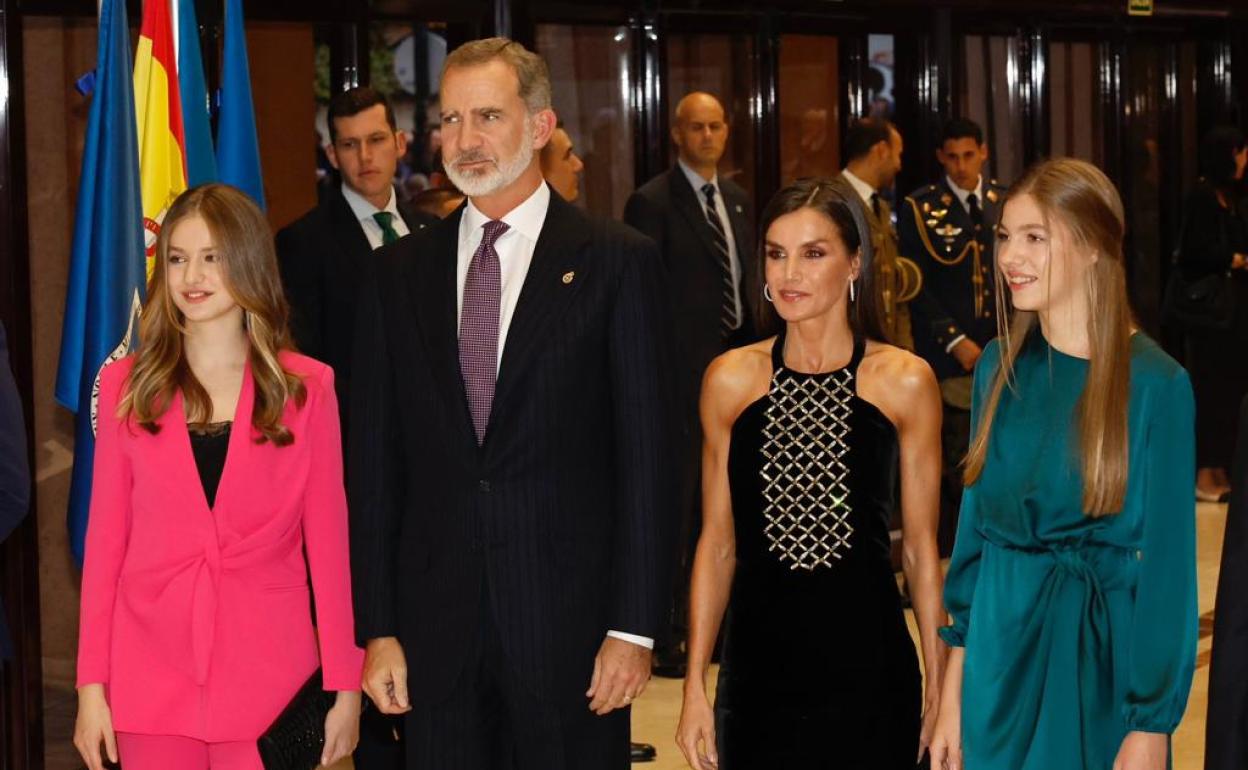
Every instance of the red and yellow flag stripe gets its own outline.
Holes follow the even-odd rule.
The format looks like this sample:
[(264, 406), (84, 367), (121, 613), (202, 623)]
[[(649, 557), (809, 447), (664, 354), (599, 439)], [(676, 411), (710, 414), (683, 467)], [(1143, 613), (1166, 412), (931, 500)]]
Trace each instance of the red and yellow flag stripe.
[(141, 28), (134, 68), (134, 84), (139, 151), (141, 189), (148, 277), (152, 270), (156, 239), (168, 208), (179, 194), (187, 189), (184, 130), (175, 57), (169, 0), (144, 0)]

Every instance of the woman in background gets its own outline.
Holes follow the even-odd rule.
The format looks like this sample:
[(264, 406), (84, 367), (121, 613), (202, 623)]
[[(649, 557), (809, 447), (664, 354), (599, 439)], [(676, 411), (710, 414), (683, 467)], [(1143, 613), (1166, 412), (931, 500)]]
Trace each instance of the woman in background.
[[(105, 367), (100, 375), (96, 453), (82, 589), (78, 669), (79, 706), (74, 741), (90, 770), (103, 770), (103, 755), (131, 770), (260, 770), (257, 740), (320, 665), (325, 689), (339, 692), (326, 721), (325, 765), (351, 753), (357, 739), (363, 653), (354, 643), (338, 413), (330, 368), (291, 351), (271, 233), (263, 214), (241, 191), (215, 183), (184, 192), (171, 206), (160, 233), (137, 352)], [(309, 566), (320, 628), (313, 630), (307, 577)]]
[(1203, 502), (1226, 501), (1231, 485), (1227, 475), (1235, 445), (1234, 427), (1239, 404), (1248, 392), (1248, 270), (1248, 218), (1243, 197), (1243, 181), (1248, 160), (1248, 145), (1243, 134), (1234, 127), (1213, 128), (1203, 141), (1200, 154), (1201, 176), (1186, 200), (1178, 266), (1189, 281), (1212, 275), (1226, 275), (1236, 302), (1227, 328), (1192, 330), (1188, 334), (1191, 375), (1196, 401), (1197, 462), (1196, 497)]
[[(704, 428), (703, 523), (693, 569), (688, 673), (677, 741), (695, 770), (789, 769), (898, 770), (916, 766), (935, 721), (945, 651), (936, 633), (945, 616), (940, 603), (941, 573), (936, 545), (939, 488), (941, 399), (936, 379), (925, 361), (885, 342), (873, 270), (870, 233), (857, 201), (849, 201), (826, 180), (804, 180), (777, 193), (764, 213), (760, 272), (772, 328), (781, 320), (779, 335), (717, 357), (705, 375), (700, 405)], [(889, 522), (900, 503), (903, 523), (903, 563), (920, 632), (927, 682), (925, 699), (913, 640), (907, 627), (890, 558)], [(708, 700), (704, 679), (726, 607), (725, 636), (715, 707)]]
[(973, 407), (974, 436), (966, 463), (967, 484), (944, 597), (953, 622), (941, 634), (952, 647), (932, 752), (934, 767), (952, 770), (1166, 770), (1170, 736), (1183, 714), (1194, 670), (1197, 629), (1195, 553), (1193, 397), (1186, 372), (1132, 323), (1123, 262), (1124, 215), (1120, 196), (1102, 172), (1084, 161), (1056, 158), (1033, 167), (1009, 192), (998, 232), (996, 258), (1002, 334), (986, 348), (976, 368)]

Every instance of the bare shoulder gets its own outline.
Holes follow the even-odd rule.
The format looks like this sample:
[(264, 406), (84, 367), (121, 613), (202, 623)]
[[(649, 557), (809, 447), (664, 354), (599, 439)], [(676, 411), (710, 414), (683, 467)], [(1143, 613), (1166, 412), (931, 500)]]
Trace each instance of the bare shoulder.
[(868, 344), (858, 371), (858, 386), (860, 396), (878, 407), (895, 423), (900, 422), (904, 417), (928, 402), (939, 403), (939, 385), (929, 364), (919, 356), (893, 345), (871, 341)]
[(747, 406), (765, 393), (771, 376), (771, 356), (772, 338), (730, 350), (715, 358), (708, 367), (703, 378), (702, 399), (705, 405), (717, 413), (729, 416), (733, 419)]

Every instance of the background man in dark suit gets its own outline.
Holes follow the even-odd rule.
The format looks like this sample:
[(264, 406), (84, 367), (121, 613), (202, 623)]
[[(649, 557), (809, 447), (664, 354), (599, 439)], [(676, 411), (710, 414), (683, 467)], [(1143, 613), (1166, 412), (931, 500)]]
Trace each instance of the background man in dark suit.
[(406, 151), (405, 133), (397, 130), (393, 112), (383, 97), (371, 88), (363, 87), (340, 93), (331, 100), (327, 119), (331, 142), (328, 151), (330, 161), (341, 177), (341, 185), (331, 185), (319, 205), (276, 234), (276, 246), (283, 282), (292, 310), (292, 332), (300, 351), (333, 367), (345, 432), (350, 376), (351, 347), (359, 278), (363, 263), (373, 250), (438, 220), (399, 202), (393, 184), (398, 161)]
[(722, 104), (711, 94), (693, 92), (679, 100), (670, 134), (678, 153), (677, 164), (636, 190), (627, 201), (623, 219), (658, 243), (666, 271), (664, 280), (674, 319), (672, 330), (678, 353), (680, 407), (687, 439), (681, 457), (682, 499), (677, 578), (674, 588), (670, 627), (656, 650), (655, 673), (663, 676), (684, 677), (689, 578), (700, 520), (701, 430), (697, 411), (702, 376), (710, 361), (729, 348), (752, 341), (753, 327), (748, 306), (759, 289), (753, 267), (752, 213), (749, 195), (738, 184), (718, 176), (718, 165), (724, 153), (729, 132)]
[(405, 713), (408, 768), (572, 770), (628, 767), (629, 707), (648, 681), (652, 646), (669, 592), (666, 556), (675, 499), (669, 357), (658, 253), (650, 240), (619, 224), (589, 219), (544, 184), (537, 154), (556, 126), (544, 60), (510, 40), (495, 38), (467, 43), (447, 57), (440, 88), (444, 165), (469, 201), (456, 214), (384, 250), (362, 286), (353, 387), (349, 485), (357, 636), (367, 649), (363, 688), (384, 712)]
[(1006, 190), (994, 180), (986, 179), (981, 173), (989, 152), (980, 127), (971, 120), (955, 119), (945, 124), (937, 154), (945, 172), (938, 181), (920, 188), (904, 199), (899, 211), (898, 225), (901, 253), (917, 265), (922, 276), (921, 292), (910, 302), (911, 323), (916, 353), (928, 361), (940, 381), (944, 403), (942, 439), (944, 457), (940, 543), (942, 554), (951, 552), (961, 494), (961, 461), (969, 446), (972, 373), (983, 347), (998, 334), (993, 271), (995, 229)]
[[(31, 481), (27, 454), (26, 431), (19, 393), (9, 364), (4, 326), (0, 326), (0, 543), (8, 536), (28, 513)], [(2, 603), (0, 603), (0, 666), (13, 655), (13, 648)]]
[[(331, 141), (328, 158), (341, 177), (341, 185), (330, 185), (318, 206), (276, 234), (276, 247), (283, 283), (292, 311), (292, 331), (299, 350), (333, 367), (344, 436), (349, 432), (348, 419), (351, 350), (359, 276), (372, 251), (436, 220), (399, 202), (393, 186), (397, 163), (406, 150), (405, 134), (397, 130), (392, 109), (382, 96), (366, 86), (335, 95), (330, 104), (327, 119)], [(402, 765), (401, 722), (370, 709), (362, 715), (360, 743), (353, 757), (358, 770), (394, 770)]]

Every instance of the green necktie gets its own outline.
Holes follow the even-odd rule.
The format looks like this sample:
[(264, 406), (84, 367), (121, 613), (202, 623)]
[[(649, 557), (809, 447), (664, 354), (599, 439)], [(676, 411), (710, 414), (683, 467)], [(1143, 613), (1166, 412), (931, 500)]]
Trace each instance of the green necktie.
[(383, 237), (383, 245), (388, 245), (400, 239), (400, 234), (394, 229), (393, 224), (394, 215), (386, 211), (379, 211), (373, 214), (374, 219), (382, 229)]

